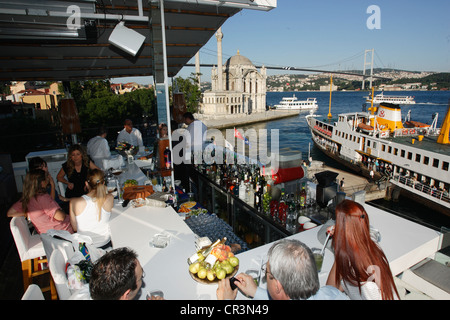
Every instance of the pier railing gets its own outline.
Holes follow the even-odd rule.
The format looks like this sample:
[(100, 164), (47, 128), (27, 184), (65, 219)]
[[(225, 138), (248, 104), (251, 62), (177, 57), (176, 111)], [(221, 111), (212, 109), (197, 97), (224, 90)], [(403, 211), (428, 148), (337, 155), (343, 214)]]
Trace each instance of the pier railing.
[(402, 185), (406, 187), (406, 189), (413, 191), (416, 193), (422, 193), (436, 202), (445, 202), (447, 207), (450, 206), (450, 197), (448, 191), (444, 190), (440, 190), (433, 186), (422, 183), (418, 181), (413, 178), (400, 175), (396, 175), (392, 177), (391, 182), (397, 185)]

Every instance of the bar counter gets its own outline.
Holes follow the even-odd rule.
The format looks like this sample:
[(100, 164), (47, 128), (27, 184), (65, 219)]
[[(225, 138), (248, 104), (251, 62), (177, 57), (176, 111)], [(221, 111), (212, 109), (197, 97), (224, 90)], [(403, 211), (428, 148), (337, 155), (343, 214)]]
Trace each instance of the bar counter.
[[(120, 204), (116, 204), (113, 209), (110, 222), (112, 237), (113, 247), (130, 247), (136, 251), (145, 273), (144, 283), (140, 299), (145, 299), (147, 291), (158, 289), (163, 291), (166, 300), (215, 300), (217, 284), (203, 284), (194, 280), (189, 273), (187, 259), (196, 252), (195, 243), (195, 234), (172, 207), (161, 208), (146, 206), (135, 208), (130, 206), (123, 208)], [(369, 215), (371, 226), (379, 231), (380, 235), (379, 244), (384, 251), (390, 263), (393, 274), (396, 275), (437, 251), (440, 233), (428, 228), (388, 213), (365, 203), (364, 207)], [(249, 269), (259, 269), (261, 265), (265, 261), (268, 250), (272, 243), (268, 243), (236, 255), (240, 261), (238, 273), (243, 272)], [(318, 226), (312, 229), (301, 232), (288, 237), (300, 240), (310, 247), (322, 247), (320, 239), (326, 226)], [(319, 275), (321, 286), (325, 285), (328, 274), (334, 260), (334, 256), (331, 250), (326, 248), (322, 271)], [(154, 235), (165, 231), (171, 235), (169, 245), (162, 249), (151, 247), (150, 242)], [(236, 299), (247, 299), (240, 292)]]

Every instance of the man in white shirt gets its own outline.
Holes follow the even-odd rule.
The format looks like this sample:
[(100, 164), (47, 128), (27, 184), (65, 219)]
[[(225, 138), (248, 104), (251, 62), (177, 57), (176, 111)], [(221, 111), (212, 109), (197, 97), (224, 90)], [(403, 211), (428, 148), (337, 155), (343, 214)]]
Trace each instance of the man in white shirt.
[(131, 120), (127, 118), (124, 122), (124, 129), (120, 131), (120, 132), (117, 138), (117, 145), (121, 142), (125, 142), (137, 147), (143, 147), (143, 141), (141, 132), (137, 129), (133, 128), (133, 124)]
[(106, 139), (107, 133), (106, 129), (102, 127), (99, 131), (98, 135), (89, 140), (87, 144), (87, 152), (90, 157), (99, 168), (103, 169), (103, 159), (109, 159), (111, 156), (110, 148), (107, 140)]
[(187, 129), (190, 135), (191, 140), (187, 142), (187, 148), (191, 147), (191, 152), (203, 151), (204, 146), (205, 142), (207, 127), (202, 121), (194, 119), (192, 113), (187, 112), (183, 115), (184, 119), (184, 123), (188, 126)]

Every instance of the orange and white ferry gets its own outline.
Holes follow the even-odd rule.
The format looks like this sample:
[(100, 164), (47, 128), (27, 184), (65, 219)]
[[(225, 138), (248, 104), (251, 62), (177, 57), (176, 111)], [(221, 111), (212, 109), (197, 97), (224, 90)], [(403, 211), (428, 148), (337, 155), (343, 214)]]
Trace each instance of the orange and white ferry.
[(425, 203), (435, 210), (450, 215), (450, 146), (449, 141), (450, 119), (450, 106), (441, 128), (437, 128), (437, 115), (431, 125), (409, 120), (403, 121), (399, 104), (382, 103), (378, 105), (372, 105), (367, 111), (339, 114), (337, 119), (326, 118), (321, 121), (320, 116), (311, 114), (306, 117), (315, 145), (328, 156), (367, 178), (371, 178), (371, 170), (375, 180), (384, 178), (389, 180), (391, 184), (399, 187), (402, 193), (420, 202)]

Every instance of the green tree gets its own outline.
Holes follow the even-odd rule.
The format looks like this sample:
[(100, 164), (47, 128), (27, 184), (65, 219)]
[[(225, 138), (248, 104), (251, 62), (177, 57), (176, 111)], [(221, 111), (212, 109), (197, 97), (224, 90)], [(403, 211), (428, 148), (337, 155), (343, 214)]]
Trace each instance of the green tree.
[(187, 108), (187, 111), (194, 113), (198, 112), (198, 109), (202, 94), (200, 89), (197, 83), (196, 74), (192, 73), (189, 78), (185, 79), (181, 77), (177, 77), (175, 80), (179, 91), (184, 93), (185, 100)]

